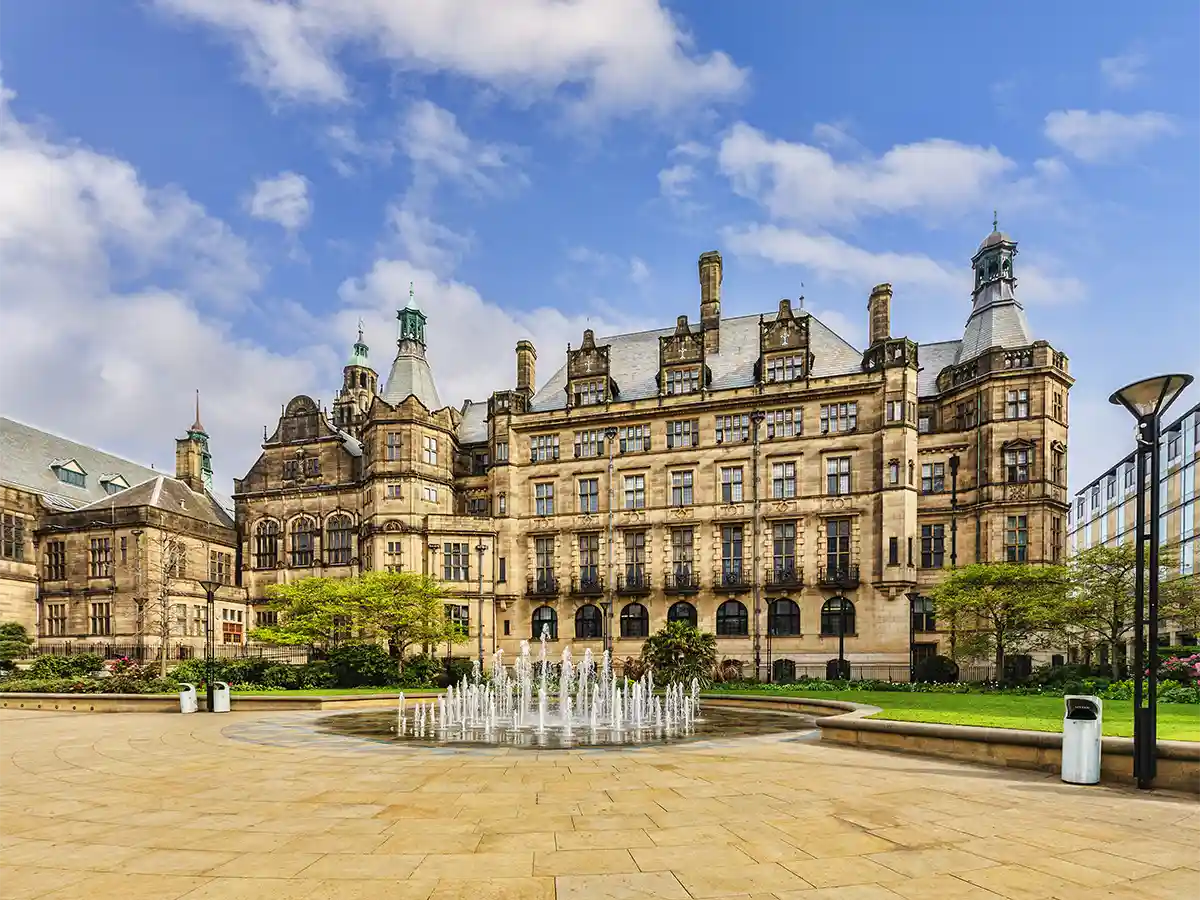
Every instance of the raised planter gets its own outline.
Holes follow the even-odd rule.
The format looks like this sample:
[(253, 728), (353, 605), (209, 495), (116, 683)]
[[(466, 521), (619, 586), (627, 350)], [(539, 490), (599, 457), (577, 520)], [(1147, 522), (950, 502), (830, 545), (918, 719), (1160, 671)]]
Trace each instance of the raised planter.
[[(100, 712), (180, 712), (178, 694), (94, 694), (0, 693), (0, 708), (51, 711)], [(278, 711), (389, 708), (397, 705), (399, 693), (331, 695), (248, 695), (232, 694), (231, 699), (231, 712), (274, 712)], [(428, 699), (439, 695), (434, 692), (424, 691), (404, 694), (414, 699)], [(200, 710), (206, 710), (206, 697), (199, 691)]]
[[(772, 709), (785, 709), (815, 716), (822, 741), (870, 749), (887, 750), (980, 763), (995, 766), (1027, 769), (1057, 773), (1061, 771), (1061, 733), (972, 726), (908, 722), (868, 718), (882, 711), (879, 707), (845, 701), (795, 697), (714, 694), (702, 696), (706, 702), (722, 705), (748, 705)], [(1200, 794), (1200, 742), (1159, 741), (1156, 787)], [(1101, 781), (1133, 784), (1133, 742), (1131, 738), (1104, 737), (1101, 746)]]

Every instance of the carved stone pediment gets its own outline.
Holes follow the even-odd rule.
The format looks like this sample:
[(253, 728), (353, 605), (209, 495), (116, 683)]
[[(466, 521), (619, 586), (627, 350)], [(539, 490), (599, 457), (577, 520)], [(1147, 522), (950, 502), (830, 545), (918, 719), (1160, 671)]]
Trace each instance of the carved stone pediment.
[(621, 512), (622, 524), (635, 523), (644, 523), (647, 518), (645, 510), (625, 510)]
[(716, 511), (718, 516), (723, 517), (745, 517), (745, 505), (738, 503), (730, 503), (719, 506)]
[(610, 345), (596, 346), (594, 332), (588, 328), (584, 333), (582, 345), (576, 350), (568, 350), (568, 375), (569, 379), (607, 376), (609, 372), (609, 361)]
[(704, 358), (704, 338), (701, 329), (692, 330), (688, 323), (686, 315), (678, 317), (676, 330), (672, 335), (660, 337), (660, 368), (691, 363), (701, 363)]
[(864, 353), (862, 367), (864, 371), (877, 371), (883, 368), (905, 367), (919, 368), (918, 345), (906, 338), (892, 339), (872, 347)]
[(809, 320), (807, 315), (796, 316), (792, 311), (790, 300), (781, 298), (776, 316), (771, 322), (760, 318), (760, 353), (765, 355), (772, 352), (802, 349), (807, 350), (809, 343)]

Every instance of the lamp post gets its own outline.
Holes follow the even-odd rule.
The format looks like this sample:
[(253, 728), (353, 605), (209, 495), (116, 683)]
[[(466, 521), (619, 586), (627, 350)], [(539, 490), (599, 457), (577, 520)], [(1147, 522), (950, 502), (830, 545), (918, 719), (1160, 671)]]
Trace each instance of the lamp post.
[[(1150, 789), (1156, 774), (1156, 715), (1159, 567), (1160, 464), (1159, 449), (1159, 421), (1162, 414), (1194, 379), (1189, 374), (1171, 374), (1145, 379), (1125, 386), (1110, 397), (1110, 403), (1125, 407), (1136, 418), (1136, 503), (1135, 636), (1134, 681), (1134, 773), (1139, 789)], [(1146, 507), (1146, 459), (1149, 455), (1150, 493), (1148, 518)], [(1148, 644), (1149, 660), (1145, 659)]]
[[(214, 683), (213, 674), (215, 650), (215, 595), (222, 583), (212, 580), (199, 581), (200, 586), (205, 592), (207, 605), (205, 654), (206, 700), (208, 712), (214, 712)], [(165, 646), (161, 652), (167, 652)]]
[(754, 611), (754, 652), (755, 680), (762, 680), (763, 676), (761, 665), (761, 591), (759, 573), (759, 515), (760, 509), (759, 466), (760, 427), (765, 418), (765, 412), (756, 408), (750, 415), (753, 444), (752, 467), (752, 516), (751, 527), (752, 549), (752, 569), (751, 576)]
[(952, 569), (956, 568), (957, 562), (957, 478), (960, 460), (957, 454), (949, 456), (949, 462), (951, 481), (951, 548), (950, 557)]
[(606, 571), (607, 577), (605, 588), (608, 600), (602, 604), (604, 615), (604, 649), (611, 651), (613, 628), (612, 614), (615, 588), (613, 572), (614, 550), (614, 506), (615, 492), (614, 453), (618, 431), (617, 427), (609, 426), (603, 432), (608, 445), (608, 489)]
[[(915, 591), (906, 592), (906, 597), (909, 602), (909, 648), (910, 682), (914, 681), (915, 663), (914, 657), (915, 649), (915, 616), (916, 602), (920, 599), (921, 595)], [(956, 469), (954, 462), (957, 458), (952, 456), (952, 472)]]
[(845, 647), (846, 619), (846, 612), (847, 598), (843, 595), (838, 595), (839, 609), (838, 648), (838, 679), (846, 678), (848, 680), (847, 666), (844, 651)]
[(477, 625), (478, 657), (481, 674), (483, 672), (484, 662), (483, 615), (484, 600), (483, 583), (483, 562), (484, 554), (488, 548), (480, 538), (475, 548), (477, 554), (478, 566), (477, 582), (478, 590), (478, 616)]

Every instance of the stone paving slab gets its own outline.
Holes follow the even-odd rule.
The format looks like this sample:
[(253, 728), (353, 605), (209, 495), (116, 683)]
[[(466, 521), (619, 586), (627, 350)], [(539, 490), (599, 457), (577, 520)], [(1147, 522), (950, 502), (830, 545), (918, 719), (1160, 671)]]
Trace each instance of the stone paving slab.
[(408, 746), (327, 734), (316, 725), (327, 713), (202, 715), (86, 714), (0, 711), (0, 900), (116, 895), (149, 900), (308, 900), (735, 900), (914, 900), (1160, 898), (1193, 896), (1200, 881), (1200, 810), (1194, 798), (1122, 788), (1067, 786), (1050, 776), (831, 746), (804, 736), (777, 735), (620, 750), (546, 751)]

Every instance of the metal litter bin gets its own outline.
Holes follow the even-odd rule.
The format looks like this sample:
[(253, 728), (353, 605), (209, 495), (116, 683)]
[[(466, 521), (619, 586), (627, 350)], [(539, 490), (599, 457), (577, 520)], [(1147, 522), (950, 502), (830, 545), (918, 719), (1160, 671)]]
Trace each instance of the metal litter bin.
[(194, 713), (198, 711), (198, 703), (196, 689), (195, 685), (188, 683), (183, 683), (179, 692), (180, 708), (181, 714)]
[(226, 713), (230, 712), (230, 687), (228, 683), (217, 681), (213, 683), (213, 708), (212, 712), (219, 713)]
[(1075, 784), (1097, 784), (1100, 780), (1102, 721), (1102, 701), (1096, 696), (1068, 695), (1064, 697), (1065, 707), (1061, 756), (1062, 769), (1061, 778), (1064, 782)]

